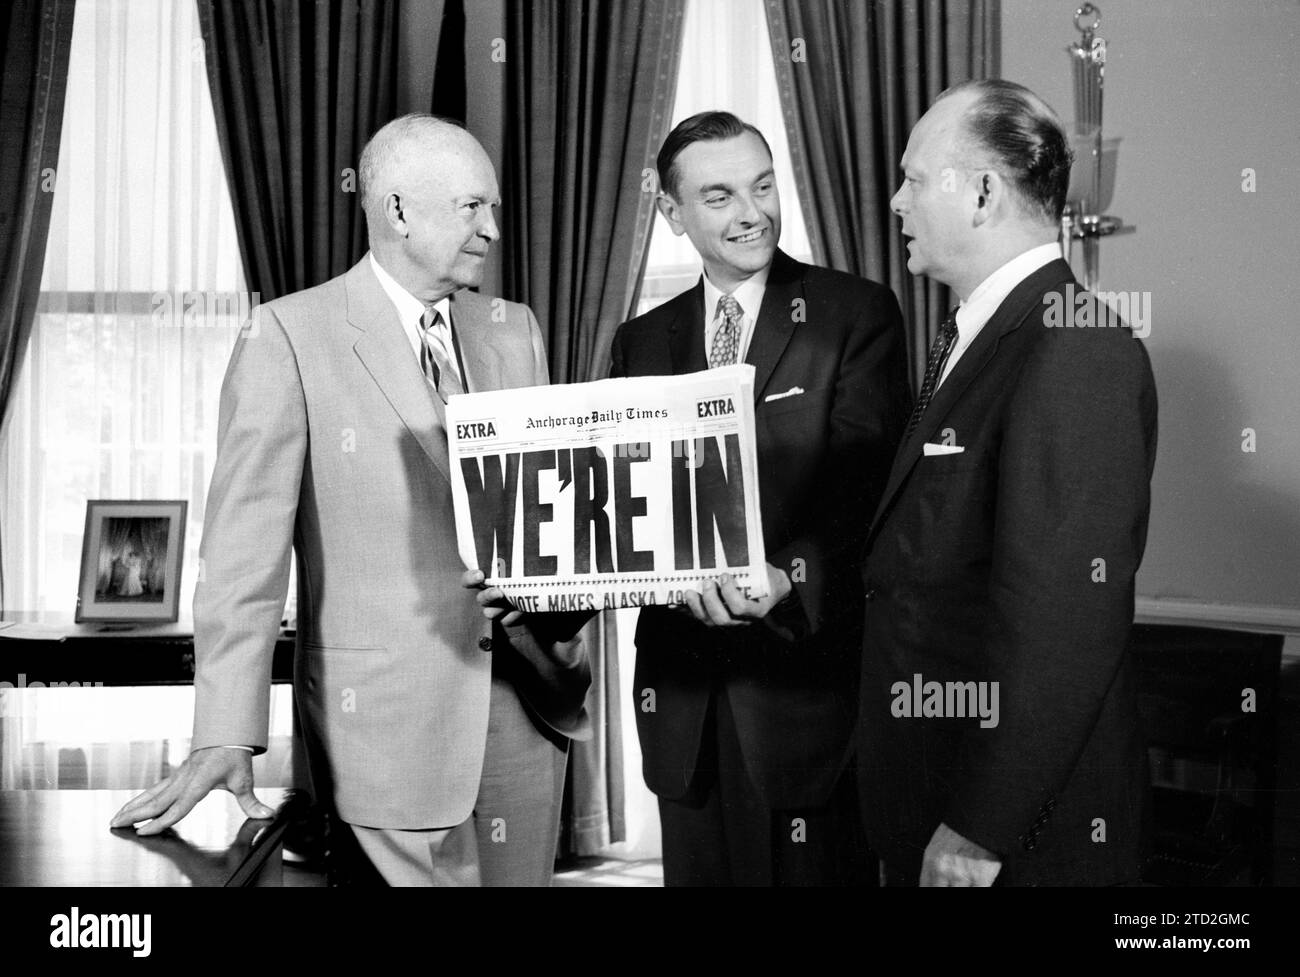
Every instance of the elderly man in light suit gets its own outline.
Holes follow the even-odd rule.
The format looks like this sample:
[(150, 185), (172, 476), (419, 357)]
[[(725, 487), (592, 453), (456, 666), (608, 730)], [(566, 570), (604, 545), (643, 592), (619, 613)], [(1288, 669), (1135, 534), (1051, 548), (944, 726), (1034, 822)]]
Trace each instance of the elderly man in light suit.
[(150, 820), (139, 833), (158, 833), (180, 819), (213, 787), (230, 790), (251, 818), (271, 814), (252, 794), (251, 755), (266, 749), (272, 652), (286, 595), (291, 549), (298, 555), (299, 623), (294, 686), (306, 736), (313, 788), (351, 828), (369, 859), (390, 884), (547, 884), (552, 870), (568, 740), (590, 734), (583, 701), (591, 676), (572, 621), (479, 608), (457, 552), (444, 413), (447, 397), (466, 391), (546, 384), (548, 376), (540, 329), (528, 307), (474, 294), (489, 246), (500, 237), (492, 214), (500, 199), (493, 169), (478, 141), (457, 126), (426, 116), (405, 116), (382, 127), (363, 152), (359, 178), (372, 251), (342, 277), (261, 306), (236, 343), (222, 392), (218, 455), (205, 516), (201, 573), (195, 596), (196, 712), (192, 755), (174, 774), (131, 801), (112, 820), (115, 828)]

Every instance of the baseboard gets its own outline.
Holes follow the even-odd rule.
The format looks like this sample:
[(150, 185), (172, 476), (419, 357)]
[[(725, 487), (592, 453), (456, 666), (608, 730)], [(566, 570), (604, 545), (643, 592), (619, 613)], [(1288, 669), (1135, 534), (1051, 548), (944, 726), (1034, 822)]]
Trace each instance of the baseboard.
[(1137, 596), (1136, 601), (1135, 622), (1141, 624), (1159, 624), (1195, 626), (1263, 633), (1300, 635), (1300, 608), (1282, 608), (1259, 605), (1210, 603), (1202, 601), (1171, 598), (1158, 598)]

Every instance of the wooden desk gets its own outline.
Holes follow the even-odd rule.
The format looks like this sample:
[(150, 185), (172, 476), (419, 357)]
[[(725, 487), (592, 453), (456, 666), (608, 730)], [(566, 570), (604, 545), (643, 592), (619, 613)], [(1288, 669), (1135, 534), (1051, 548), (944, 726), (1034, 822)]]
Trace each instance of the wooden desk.
[[(100, 683), (106, 686), (184, 685), (192, 683), (194, 674), (193, 623), (140, 625), (127, 629), (103, 622), (75, 624), (66, 616), (19, 619), (19, 623), (58, 627), (65, 636), (60, 640), (41, 640), (6, 637), (6, 630), (0, 630), (0, 680), (17, 685), (38, 682), (48, 685), (59, 682)], [(294, 644), (293, 633), (283, 631), (275, 646), (272, 668), (272, 682), (292, 683)]]
[[(122, 790), (28, 790), (0, 792), (0, 886), (222, 886), (244, 861), (259, 833), (272, 822), (246, 820), (233, 796), (221, 790), (207, 796), (178, 826), (160, 836), (142, 838), (129, 829), (109, 830), (109, 818), (137, 792)], [(284, 883), (284, 867), (279, 850), (272, 854), (256, 884), (276, 886)], [(259, 799), (275, 808), (285, 799), (285, 790), (258, 790)], [(296, 884), (323, 884), (323, 879), (314, 882), (299, 878)]]

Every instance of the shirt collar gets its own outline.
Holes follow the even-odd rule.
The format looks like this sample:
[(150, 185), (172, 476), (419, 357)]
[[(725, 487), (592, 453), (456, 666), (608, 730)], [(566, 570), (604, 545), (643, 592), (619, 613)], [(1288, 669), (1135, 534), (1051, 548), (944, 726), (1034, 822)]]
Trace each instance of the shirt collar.
[[(381, 286), (395, 306), (400, 320), (404, 324), (417, 325), (423, 316), (426, 306), (392, 277), (382, 266), (372, 252), (368, 252), (368, 258)], [(444, 323), (450, 323), (450, 296), (445, 296), (432, 306), (442, 315)]]
[(993, 315), (1004, 300), (1018, 285), (1036, 271), (1062, 255), (1060, 246), (1054, 242), (1029, 249), (1002, 265), (977, 286), (968, 299), (960, 305), (955, 318), (959, 334), (964, 335), (980, 330)]
[[(730, 293), (740, 305), (745, 319), (756, 320), (771, 267), (770, 263), (739, 285)], [(703, 276), (704, 290), (704, 309), (706, 322), (712, 321), (716, 316), (718, 300), (725, 294), (713, 284), (705, 271)]]

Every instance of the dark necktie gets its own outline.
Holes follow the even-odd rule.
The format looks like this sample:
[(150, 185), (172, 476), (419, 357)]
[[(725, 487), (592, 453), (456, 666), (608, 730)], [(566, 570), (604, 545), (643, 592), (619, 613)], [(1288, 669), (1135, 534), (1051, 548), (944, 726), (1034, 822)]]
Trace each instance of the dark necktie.
[(907, 425), (904, 441), (910, 438), (932, 398), (945, 364), (951, 351), (958, 333), (956, 322), (957, 309), (955, 307), (941, 325), (930, 350), (922, 385)]

